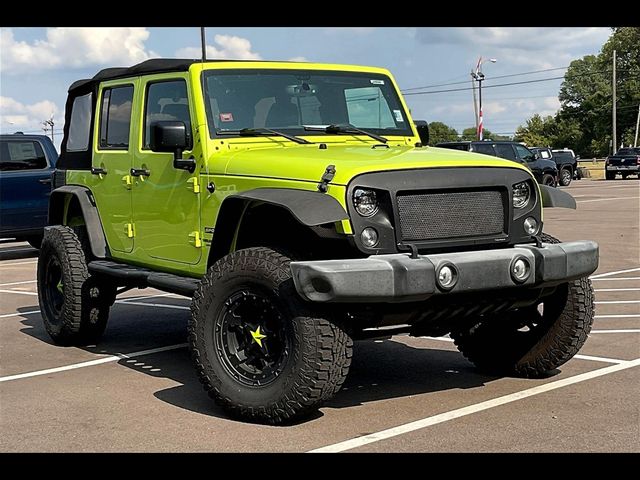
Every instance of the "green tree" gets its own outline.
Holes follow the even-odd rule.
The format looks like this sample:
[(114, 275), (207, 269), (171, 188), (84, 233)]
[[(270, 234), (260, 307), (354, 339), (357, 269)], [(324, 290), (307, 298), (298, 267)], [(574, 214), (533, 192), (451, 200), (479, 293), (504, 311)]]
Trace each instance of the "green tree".
[[(477, 139), (477, 135), (475, 127), (468, 127), (463, 130), (462, 136), (462, 140), (472, 141)], [(502, 140), (509, 140), (509, 137), (496, 134), (487, 129), (483, 129), (483, 139)]]
[(516, 129), (515, 138), (516, 141), (523, 142), (530, 146), (548, 146), (552, 145), (551, 131), (555, 126), (555, 121), (553, 117), (549, 116), (543, 118), (538, 114), (534, 114), (531, 118), (527, 120), (525, 126), (520, 126)]
[(459, 139), (457, 130), (443, 123), (444, 122), (435, 121), (430, 123), (429, 124), (429, 145), (433, 146), (440, 142), (455, 141)]

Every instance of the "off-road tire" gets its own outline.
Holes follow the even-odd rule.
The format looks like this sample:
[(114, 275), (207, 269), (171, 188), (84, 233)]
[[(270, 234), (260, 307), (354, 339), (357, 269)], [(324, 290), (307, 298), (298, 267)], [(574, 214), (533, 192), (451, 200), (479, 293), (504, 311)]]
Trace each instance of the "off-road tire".
[(565, 167), (560, 170), (559, 175), (559, 183), (561, 186), (565, 186), (565, 187), (570, 185), (573, 177), (573, 173), (572, 172), (571, 167)]
[[(527, 332), (522, 332), (512, 327), (514, 321), (518, 321), (518, 316), (529, 315), (533, 318), (538, 309), (532, 309), (499, 315), (485, 319), (479, 318), (452, 332), (451, 336), (461, 353), (481, 370), (492, 374), (511, 375), (532, 378), (543, 377), (572, 358), (584, 344), (591, 329), (594, 317), (594, 296), (592, 284), (587, 276), (561, 285), (551, 297), (543, 299), (545, 312), (549, 308), (549, 319), (540, 318), (541, 326), (539, 330), (533, 329)], [(557, 239), (544, 233), (541, 240), (546, 243), (560, 243)]]
[(614, 172), (605, 171), (605, 176), (606, 180), (615, 180), (616, 178), (616, 173)]
[(548, 186), (555, 187), (556, 185), (556, 181), (554, 177), (550, 174), (543, 174), (542, 179), (542, 185), (546, 185)]
[[(111, 299), (106, 300), (100, 294), (94, 277), (89, 274), (84, 252), (79, 238), (71, 227), (58, 225), (46, 228), (39, 256), (37, 274), (39, 302), (45, 329), (57, 345), (84, 345), (96, 343), (102, 335), (107, 324)], [(56, 308), (53, 299), (55, 294), (49, 274), (54, 267), (60, 271), (60, 308)]]
[[(320, 315), (310, 310), (299, 298), (292, 281), (289, 258), (268, 248), (257, 247), (240, 250), (227, 255), (211, 266), (195, 292), (191, 306), (192, 316), (188, 326), (190, 348), (199, 378), (209, 395), (232, 416), (259, 423), (278, 424), (287, 423), (313, 412), (340, 389), (347, 375), (351, 362), (353, 343), (345, 329), (326, 315)], [(248, 385), (232, 374), (225, 364), (220, 348), (216, 348), (217, 322), (234, 295), (244, 289), (269, 295), (278, 306), (287, 327), (291, 347), (281, 372), (269, 383), (262, 386)]]

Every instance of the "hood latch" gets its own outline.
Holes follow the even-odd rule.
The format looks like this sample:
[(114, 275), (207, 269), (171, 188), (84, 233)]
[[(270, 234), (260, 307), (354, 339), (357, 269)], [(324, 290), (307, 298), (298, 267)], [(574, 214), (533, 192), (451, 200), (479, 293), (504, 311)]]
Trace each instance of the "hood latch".
[(328, 190), (328, 184), (332, 181), (334, 177), (336, 172), (335, 165), (328, 165), (322, 177), (320, 182), (317, 187), (321, 193), (326, 193)]

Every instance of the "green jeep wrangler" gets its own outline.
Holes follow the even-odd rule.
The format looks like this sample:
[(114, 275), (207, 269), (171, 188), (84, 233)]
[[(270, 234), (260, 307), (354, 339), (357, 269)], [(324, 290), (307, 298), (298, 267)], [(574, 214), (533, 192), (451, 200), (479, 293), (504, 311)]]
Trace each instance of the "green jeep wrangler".
[(429, 147), (426, 122), (414, 122), (391, 74), (383, 68), (308, 63), (153, 59), (131, 67), (103, 69), (91, 79), (76, 81), (69, 89), (61, 153), (53, 179), (49, 216), (38, 264), (38, 292), (45, 328), (56, 343), (63, 345), (95, 344), (104, 331), (115, 296), (128, 289), (149, 287), (192, 297), (188, 339), (196, 369), (206, 391), (229, 413), (247, 420), (277, 424), (307, 415), (338, 392), (349, 370), (354, 340), (403, 333), (419, 336), (451, 336), (462, 353), (480, 368), (496, 373), (540, 377), (569, 360), (583, 346), (594, 319), (593, 292), (588, 276), (598, 268), (598, 245), (592, 241), (561, 242), (543, 233), (542, 207), (575, 207), (575, 200), (565, 192), (538, 185), (527, 169), (513, 162), (479, 154)]

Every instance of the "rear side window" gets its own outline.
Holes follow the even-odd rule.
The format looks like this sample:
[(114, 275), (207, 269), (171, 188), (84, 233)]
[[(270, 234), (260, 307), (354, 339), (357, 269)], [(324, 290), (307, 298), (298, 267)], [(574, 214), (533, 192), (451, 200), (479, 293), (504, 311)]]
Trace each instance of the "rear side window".
[(495, 145), (497, 156), (509, 160), (516, 160), (515, 152), (511, 144), (497, 144)]
[(186, 83), (184, 80), (173, 80), (149, 84), (147, 88), (147, 96), (145, 110), (145, 126), (143, 144), (145, 148), (149, 148), (150, 136), (150, 129), (152, 124), (159, 121), (181, 121), (185, 123), (187, 132), (191, 132), (191, 122), (190, 117)]
[(532, 152), (525, 147), (521, 145), (515, 143), (514, 147), (516, 150), (518, 157), (522, 159), (533, 159), (532, 156), (533, 158)]
[(133, 86), (127, 86), (104, 89), (101, 108), (100, 133), (100, 140), (99, 144), (100, 148), (107, 149), (127, 150), (129, 145), (129, 138), (131, 119), (131, 115), (133, 96)]
[(494, 150), (493, 145), (489, 144), (474, 144), (473, 147), (473, 151), (474, 151), (478, 153), (489, 155), (496, 156), (496, 154)]
[(73, 103), (66, 150), (70, 152), (77, 151), (86, 151), (89, 145), (91, 126), (92, 104), (92, 93), (87, 94), (75, 98)]
[(46, 168), (47, 166), (45, 155), (43, 149), (38, 141), (12, 141), (4, 141), (0, 142), (0, 171), (33, 170)]

